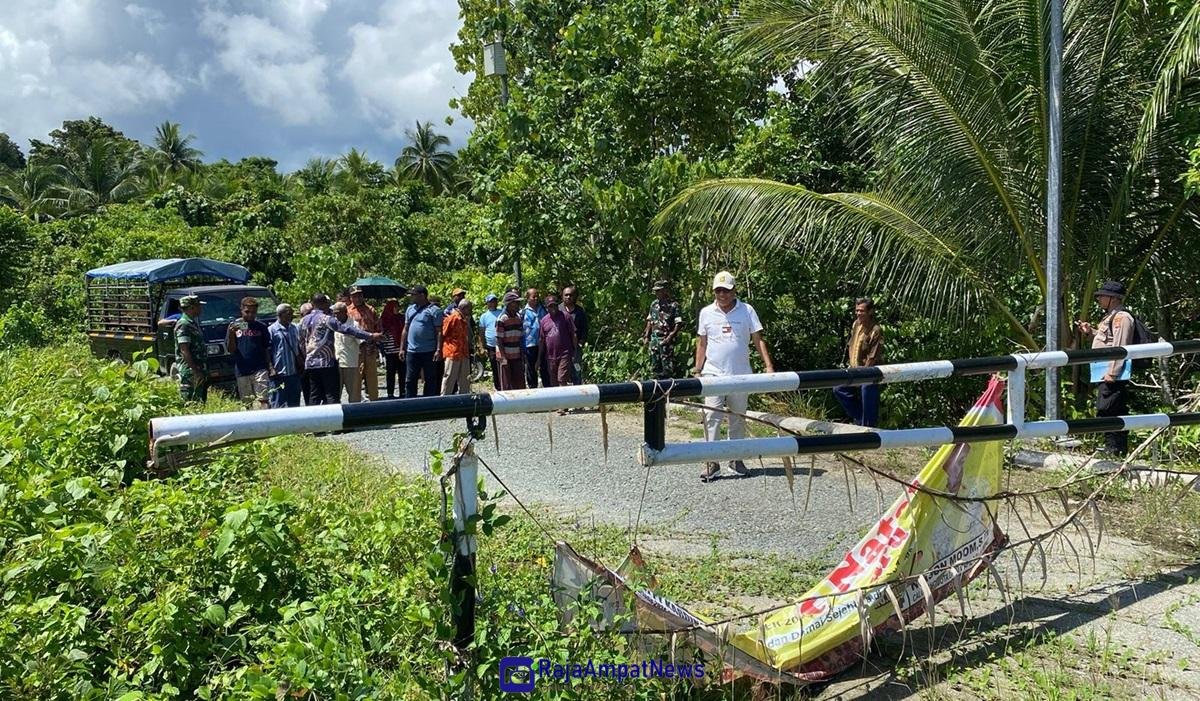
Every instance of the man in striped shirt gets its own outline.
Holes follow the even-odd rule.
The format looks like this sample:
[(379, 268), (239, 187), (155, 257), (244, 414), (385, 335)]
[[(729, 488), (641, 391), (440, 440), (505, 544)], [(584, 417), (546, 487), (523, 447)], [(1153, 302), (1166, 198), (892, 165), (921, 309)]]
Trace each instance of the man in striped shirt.
[(502, 390), (519, 389), (526, 389), (524, 370), (525, 342), (524, 316), (519, 308), (520, 296), (514, 292), (508, 292), (504, 298), (504, 313), (496, 320), (496, 356), (500, 372), (500, 386)]

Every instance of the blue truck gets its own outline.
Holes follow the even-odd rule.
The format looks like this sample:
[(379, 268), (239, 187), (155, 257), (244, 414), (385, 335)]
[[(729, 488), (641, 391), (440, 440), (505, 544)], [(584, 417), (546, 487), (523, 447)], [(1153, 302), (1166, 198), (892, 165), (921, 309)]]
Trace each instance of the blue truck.
[(233, 361), (225, 346), (226, 331), (229, 323), (240, 315), (240, 300), (248, 296), (259, 299), (259, 319), (268, 324), (274, 321), (277, 300), (270, 288), (249, 284), (250, 273), (244, 266), (203, 258), (174, 258), (124, 262), (88, 271), (85, 276), (87, 337), (93, 353), (104, 358), (130, 360), (134, 353), (149, 349), (158, 361), (161, 372), (174, 376), (175, 362), (174, 327), (180, 313), (179, 300), (186, 295), (198, 295), (205, 304), (200, 323), (204, 333), (208, 360), (210, 385), (228, 388), (234, 385)]

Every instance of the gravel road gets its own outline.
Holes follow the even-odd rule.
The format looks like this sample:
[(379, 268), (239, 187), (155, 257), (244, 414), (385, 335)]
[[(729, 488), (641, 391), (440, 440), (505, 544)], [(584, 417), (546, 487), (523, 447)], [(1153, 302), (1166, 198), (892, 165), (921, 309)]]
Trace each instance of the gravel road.
[[(773, 553), (793, 558), (836, 561), (878, 516), (878, 497), (873, 481), (860, 474), (855, 496), (849, 498), (841, 463), (818, 457), (807, 514), (803, 510), (807, 480), (807, 459), (796, 469), (796, 491), (794, 504), (781, 461), (765, 461), (765, 469), (751, 461), (752, 475), (739, 479), (726, 467), (720, 479), (706, 485), (699, 480), (700, 465), (652, 467), (641, 517), (642, 540), (650, 549), (690, 556), (711, 553), (711, 538), (716, 535), (720, 551), (731, 553)], [(500, 431), (499, 453), (490, 434), (477, 444), (477, 452), (526, 504), (538, 504), (564, 516), (631, 527), (636, 521), (647, 469), (636, 463), (641, 437), (641, 416), (609, 412), (609, 451), (606, 465), (602, 446), (600, 414), (594, 412), (552, 417), (554, 443), (550, 448), (547, 414), (496, 417)], [(454, 434), (464, 430), (464, 422), (457, 419), (339, 436), (334, 439), (385, 458), (402, 472), (426, 475), (429, 450), (449, 448)], [(688, 428), (699, 426), (698, 419), (675, 418), (669, 428), (669, 440), (691, 440)], [(885, 505), (900, 493), (897, 487), (883, 484)], [(499, 488), (482, 469), (488, 490)]]

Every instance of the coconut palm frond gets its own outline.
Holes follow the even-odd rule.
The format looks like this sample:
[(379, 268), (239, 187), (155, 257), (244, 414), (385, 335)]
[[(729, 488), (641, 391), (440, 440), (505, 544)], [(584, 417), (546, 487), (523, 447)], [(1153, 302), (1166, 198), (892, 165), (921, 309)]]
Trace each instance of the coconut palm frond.
[(802, 187), (762, 180), (740, 179), (705, 181), (686, 190), (668, 204), (656, 219), (656, 225), (703, 225), (715, 236), (746, 237), (767, 248), (793, 247), (819, 255), (830, 264), (855, 269), (855, 261), (866, 260), (861, 273), (864, 283), (934, 315), (949, 311), (965, 315), (972, 305), (982, 300), (996, 309), (1023, 335), (1022, 342), (1033, 342), (1009, 308), (998, 298), (986, 275), (975, 266), (978, 255), (965, 240), (935, 232), (950, 230), (936, 224), (937, 212), (881, 193), (816, 193)]

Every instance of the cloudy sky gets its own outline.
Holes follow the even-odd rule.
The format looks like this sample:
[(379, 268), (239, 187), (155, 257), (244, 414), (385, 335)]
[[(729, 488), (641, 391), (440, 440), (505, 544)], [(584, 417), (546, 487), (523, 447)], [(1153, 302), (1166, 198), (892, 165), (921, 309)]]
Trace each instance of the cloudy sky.
[(448, 100), (465, 93), (471, 77), (456, 73), (448, 47), (456, 38), (458, 6), (454, 0), (0, 0), (0, 128), (27, 150), (29, 138), (42, 138), (64, 120), (96, 115), (134, 139), (150, 142), (156, 125), (165, 120), (180, 122), (209, 160), (262, 154), (279, 160), (281, 169), (294, 170), (312, 156), (334, 157), (356, 146), (389, 166), (405, 142), (404, 133), (417, 119), (430, 121), (458, 147), (464, 143), (471, 124), (449, 109)]

